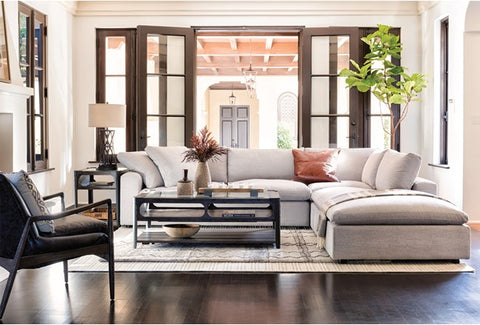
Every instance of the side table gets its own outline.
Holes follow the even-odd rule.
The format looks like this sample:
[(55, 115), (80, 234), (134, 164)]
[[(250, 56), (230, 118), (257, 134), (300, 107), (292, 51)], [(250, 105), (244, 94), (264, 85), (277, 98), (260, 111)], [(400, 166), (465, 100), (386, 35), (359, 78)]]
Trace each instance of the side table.
[[(93, 190), (116, 190), (116, 215), (117, 225), (120, 226), (120, 183), (121, 175), (127, 172), (129, 170), (126, 168), (119, 168), (115, 170), (98, 170), (93, 167), (74, 171), (74, 191), (75, 207), (79, 206), (78, 205), (78, 190), (88, 190), (88, 203), (93, 203)], [(99, 181), (95, 180), (95, 176), (110, 176), (114, 179), (110, 181)], [(88, 176), (88, 182), (81, 181), (81, 176)]]

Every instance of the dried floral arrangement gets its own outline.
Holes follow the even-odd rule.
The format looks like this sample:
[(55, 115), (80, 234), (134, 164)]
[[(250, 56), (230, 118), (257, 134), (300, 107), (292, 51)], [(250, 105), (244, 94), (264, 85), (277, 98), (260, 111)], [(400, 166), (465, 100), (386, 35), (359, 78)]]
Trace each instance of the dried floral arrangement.
[(214, 160), (218, 160), (220, 156), (226, 154), (228, 151), (228, 149), (220, 146), (218, 142), (213, 138), (211, 133), (206, 126), (200, 130), (198, 135), (194, 133), (191, 139), (191, 148), (184, 152), (184, 158), (181, 162), (191, 162), (193, 161), (206, 162), (211, 159)]

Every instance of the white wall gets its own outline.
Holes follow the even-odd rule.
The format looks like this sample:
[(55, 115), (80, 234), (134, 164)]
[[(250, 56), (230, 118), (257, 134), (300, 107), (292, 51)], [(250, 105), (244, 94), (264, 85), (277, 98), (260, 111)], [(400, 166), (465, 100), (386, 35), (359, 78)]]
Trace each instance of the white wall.
[(465, 72), (463, 80), (464, 84), (464, 120), (463, 165), (463, 205), (464, 209), (470, 216), (471, 220), (480, 221), (480, 201), (478, 196), (480, 192), (480, 175), (479, 171), (480, 161), (480, 149), (478, 140), (480, 137), (480, 116), (478, 96), (479, 89), (478, 82), (478, 77), (480, 73), (480, 67), (478, 59), (478, 54), (480, 51), (480, 2), (475, 2), (471, 1), (468, 7), (465, 22), (464, 45), (464, 64)]
[[(73, 16), (67, 7), (56, 2), (25, 1), (25, 3), (48, 16), (47, 24), (49, 31), (48, 35), (47, 54), (49, 97), (49, 167), (55, 170), (32, 175), (41, 193), (46, 194), (62, 191), (66, 191), (67, 201), (72, 202), (72, 155), (73, 147), (72, 143), (73, 131), (73, 97), (72, 74), (72, 30)], [(18, 1), (5, 1), (5, 7), (7, 26), (7, 33), (9, 44), (9, 54), (12, 84), (21, 86), (22, 82), (20, 76), (18, 50)], [(16, 141), (23, 144), (21, 153), (22, 161), (14, 164), (14, 169), (26, 169), (26, 140), (25, 115), (15, 126)]]
[[(423, 73), (427, 76), (428, 84), (423, 96), (420, 119), (422, 132), (418, 135), (423, 160), (421, 174), (437, 182), (440, 195), (461, 207), (463, 203), (463, 165), (464, 159), (462, 142), (463, 144), (463, 75), (464, 71), (463, 58), (463, 35), (467, 3), (456, 1), (439, 1), (435, 5), (422, 14), (422, 43)], [(449, 107), (448, 162), (449, 169), (427, 166), (428, 163), (439, 164), (439, 158), (440, 82), (440, 20), (449, 16), (449, 39), (450, 43), (449, 50), (449, 92), (448, 97), (452, 102)]]

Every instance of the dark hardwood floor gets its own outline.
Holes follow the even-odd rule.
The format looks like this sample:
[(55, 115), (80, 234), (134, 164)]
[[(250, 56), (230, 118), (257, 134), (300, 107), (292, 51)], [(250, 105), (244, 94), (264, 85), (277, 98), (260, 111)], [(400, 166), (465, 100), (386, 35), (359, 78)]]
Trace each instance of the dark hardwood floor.
[[(480, 323), (480, 279), (478, 273), (448, 274), (218, 274), (204, 273), (116, 273), (116, 301), (111, 305), (108, 296), (108, 273), (70, 273), (70, 282), (68, 288), (63, 284), (62, 264), (57, 264), (43, 269), (19, 271), (3, 321), (5, 323)], [(468, 263), (480, 271), (480, 231), (474, 230), (472, 234), (472, 256)], [(5, 283), (1, 283), (0, 288), (2, 294)]]

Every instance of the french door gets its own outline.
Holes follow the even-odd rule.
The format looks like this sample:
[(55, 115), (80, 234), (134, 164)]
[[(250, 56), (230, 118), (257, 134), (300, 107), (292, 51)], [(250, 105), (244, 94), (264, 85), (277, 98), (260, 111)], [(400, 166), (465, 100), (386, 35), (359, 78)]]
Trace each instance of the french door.
[(145, 26), (137, 26), (137, 131), (137, 150), (143, 150), (147, 145), (164, 146), (186, 145), (194, 129), (194, 92), (195, 46), (194, 32), (192, 28), (184, 28)]
[[(350, 58), (360, 63), (366, 49), (359, 39), (371, 30), (367, 28), (349, 27), (331, 27), (327, 28), (306, 28), (299, 30), (299, 68), (298, 145), (306, 147), (353, 147), (380, 146), (383, 142), (383, 131), (379, 127), (381, 118), (373, 106), (374, 101), (369, 94), (362, 94), (346, 88), (344, 79), (338, 76), (340, 70), (349, 66)], [(127, 106), (130, 112), (127, 116), (127, 141), (126, 150), (142, 150), (148, 145), (188, 145), (188, 140), (195, 129), (195, 83), (196, 45), (194, 28), (183, 28), (148, 26), (138, 26), (136, 30), (136, 43), (131, 41), (134, 37), (127, 38), (128, 53), (132, 53), (127, 59), (126, 77), (129, 81), (126, 90)], [(104, 101), (109, 97), (102, 83), (97, 81), (97, 100)], [(112, 63), (108, 58), (101, 59), (105, 56), (101, 50), (97, 55), (97, 66), (105, 66)], [(127, 31), (135, 35), (130, 28), (111, 33), (112, 39)], [(97, 73), (101, 78), (106, 79), (106, 72), (100, 69)], [(97, 38), (106, 39), (101, 30), (97, 30)]]
[(249, 106), (223, 105), (220, 108), (220, 141), (222, 146), (234, 148), (248, 148), (249, 146)]
[(305, 28), (301, 34), (300, 45), (302, 64), (300, 71), (301, 84), (300, 109), (301, 122), (299, 135), (301, 146), (308, 147), (362, 147), (364, 142), (360, 132), (363, 128), (363, 120), (360, 109), (360, 96), (357, 91), (347, 90), (344, 78), (339, 77), (339, 72), (344, 68), (348, 68), (350, 59), (359, 62), (359, 28), (339, 27), (337, 28)]

